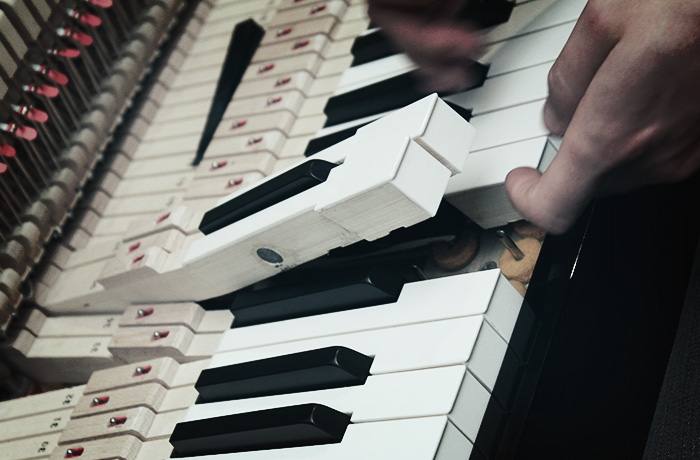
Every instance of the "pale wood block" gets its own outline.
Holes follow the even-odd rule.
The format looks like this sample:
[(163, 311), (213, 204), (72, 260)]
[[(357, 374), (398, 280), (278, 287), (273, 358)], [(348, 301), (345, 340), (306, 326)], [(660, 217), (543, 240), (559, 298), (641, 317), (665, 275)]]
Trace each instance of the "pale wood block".
[(140, 451), (134, 460), (165, 460), (170, 458), (173, 448), (168, 439), (160, 439), (158, 440), (149, 441), (143, 443)]
[(204, 309), (195, 303), (189, 302), (181, 303), (154, 304), (148, 305), (137, 305), (127, 308), (121, 318), (118, 326), (122, 327), (151, 326), (180, 325), (187, 327), (193, 331), (198, 331), (200, 325), (206, 313)]
[(270, 44), (258, 47), (250, 63), (259, 63), (264, 61), (268, 61), (302, 53), (313, 52), (325, 57), (327, 53), (332, 45), (328, 36), (320, 33), (316, 33), (305, 37), (301, 37), (296, 40), (279, 43)]
[[(173, 138), (161, 139), (157, 141), (149, 142), (145, 142), (139, 146), (138, 150), (135, 152), (134, 157), (140, 160), (156, 157), (166, 156), (186, 153), (190, 153), (194, 160), (194, 154), (197, 148), (201, 134), (199, 135)], [(179, 111), (171, 111), (177, 113), (182, 113)]]
[(214, 139), (218, 139), (256, 133), (276, 129), (286, 134), (290, 131), (295, 120), (294, 114), (286, 111), (278, 111), (270, 113), (265, 113), (256, 115), (234, 116), (233, 118), (223, 119), (219, 125), (214, 135)]
[(303, 156), (307, 146), (309, 142), (315, 136), (311, 135), (304, 135), (288, 139), (279, 155), (281, 159), (292, 158), (299, 158)]
[(266, 95), (272, 92), (278, 91), (297, 90), (306, 95), (313, 82), (314, 77), (306, 71), (300, 70), (283, 75), (257, 79), (241, 83), (234, 94), (233, 100), (236, 100), (259, 95)]
[[(136, 362), (163, 356), (171, 357), (179, 362), (187, 361), (187, 351), (193, 341), (194, 333), (185, 326), (165, 326), (163, 327), (139, 327), (121, 328), (112, 338), (109, 348), (114, 355), (127, 362)], [(156, 333), (161, 337), (156, 337)]]
[(196, 331), (197, 332), (224, 332), (230, 328), (234, 318), (233, 313), (229, 310), (213, 310), (209, 311), (205, 311), (204, 315)]
[(100, 177), (93, 181), (94, 187), (98, 190), (102, 191), (107, 195), (111, 197), (114, 191), (117, 187), (121, 179), (122, 178), (109, 170)]
[[(93, 263), (84, 265), (63, 271), (59, 279), (54, 288), (49, 291), (41, 306), (50, 311), (56, 311), (51, 308), (51, 304), (56, 302), (67, 301), (82, 295), (89, 295), (94, 293), (103, 291), (102, 286), (98, 284), (96, 278), (103, 269), (106, 264), (107, 260), (101, 260)], [(70, 306), (68, 311), (80, 312), (85, 311), (89, 311), (94, 305), (88, 303), (73, 302)]]
[(268, 152), (261, 152), (253, 154), (242, 154), (224, 155), (217, 157), (209, 157), (198, 166), (195, 173), (195, 180), (206, 179), (213, 177), (221, 177), (230, 176), (234, 174), (242, 174), (248, 172), (258, 172), (263, 175), (267, 175), (272, 169), (276, 160), (275, 156)]
[(186, 409), (195, 404), (199, 394), (195, 388), (191, 385), (181, 387), (172, 389), (171, 389), (166, 392), (163, 400), (159, 407), (159, 412), (165, 412), (182, 409)]
[(124, 234), (131, 222), (138, 218), (134, 216), (122, 216), (118, 217), (103, 217), (93, 233), (92, 238), (111, 238), (118, 237)]
[(199, 360), (180, 364), (169, 388), (189, 387), (194, 385), (202, 371), (208, 367), (209, 363), (209, 359)]
[(177, 192), (166, 192), (168, 193), (149, 194), (147, 200), (140, 197), (113, 198), (104, 213), (103, 217), (136, 216), (146, 214), (153, 214), (180, 205), (182, 194)]
[(188, 234), (195, 232), (201, 218), (200, 214), (185, 206), (179, 206), (170, 210), (154, 216), (145, 218), (141, 218), (133, 221), (125, 233), (123, 239), (125, 241), (133, 241), (140, 238), (144, 238), (149, 235), (171, 230), (176, 230), (187, 235)]
[(192, 163), (194, 156), (188, 153), (182, 154), (172, 155), (168, 157), (162, 157), (134, 160), (125, 174), (124, 178), (127, 179), (140, 177), (179, 173), (186, 173), (193, 170)]
[(135, 196), (140, 196), (145, 197), (151, 194), (182, 191), (186, 189), (190, 184), (195, 175), (191, 172), (175, 172), (177, 173), (158, 175), (154, 177), (133, 178), (122, 181), (115, 192), (115, 198), (119, 198)]
[[(112, 413), (102, 414), (74, 419), (70, 420), (64, 429), (59, 440), (59, 445), (68, 447), (75, 443), (124, 435), (132, 435), (142, 440), (146, 439), (148, 431), (155, 418), (156, 413), (145, 407), (138, 407), (119, 411)], [(111, 418), (115, 418), (119, 421), (124, 420), (123, 423), (110, 424)]]
[(185, 194), (184, 199), (194, 199), (212, 197), (220, 197), (228, 195), (239, 189), (244, 188), (259, 181), (265, 176), (258, 172), (251, 172), (240, 174), (233, 174), (229, 176), (220, 176), (198, 179), (194, 181), (192, 185)]
[(73, 255), (74, 251), (67, 247), (61, 244), (57, 244), (52, 248), (48, 257), (50, 263), (60, 268), (64, 268), (67, 264), (70, 259)]
[[(104, 459), (125, 460), (133, 460), (142, 449), (143, 441), (132, 435), (126, 433), (126, 435), (103, 439), (99, 439), (91, 441), (80, 441), (74, 445), (70, 444), (66, 444), (54, 450), (50, 457), (51, 460), (65, 460), (67, 449), (71, 449), (83, 448), (82, 453), (78, 458), (81, 460), (100, 460)], [(158, 457), (152, 457), (153, 460)]]
[(141, 254), (149, 247), (157, 247), (169, 253), (177, 251), (183, 246), (186, 236), (186, 234), (176, 228), (171, 228), (155, 233), (150, 234), (137, 238), (124, 238), (124, 244), (121, 250), (113, 254), (118, 257), (135, 257)]
[(51, 338), (88, 337), (93, 338), (101, 336), (104, 337), (110, 337), (117, 329), (119, 316), (111, 315), (84, 315), (80, 316), (68, 316), (52, 317), (46, 318), (38, 334), (35, 334), (40, 338)]
[(296, 116), (303, 117), (317, 115), (323, 113), (326, 105), (331, 94), (327, 94), (319, 96), (306, 98)]
[(302, 117), (295, 120), (294, 124), (289, 132), (289, 137), (295, 137), (299, 136), (312, 135), (322, 129), (325, 124), (327, 118), (325, 114), (321, 113), (322, 114), (306, 117)]
[(307, 93), (307, 97), (312, 97), (324, 95), (332, 95), (338, 86), (342, 75), (334, 75), (332, 76), (318, 78), (314, 81)]
[(208, 197), (206, 198), (200, 198), (184, 199), (182, 203), (188, 206), (199, 211), (205, 212), (217, 206), (220, 197)]
[[(220, 75), (220, 68), (221, 62), (220, 65), (181, 70), (171, 86), (171, 89), (179, 89), (194, 86), (198, 84), (217, 83)], [(217, 37), (216, 41), (219, 45), (209, 50), (202, 51), (207, 53), (214, 52), (219, 53), (226, 50), (229, 40), (225, 37)], [(213, 39), (210, 39), (210, 45), (214, 43)]]
[(65, 269), (73, 268), (82, 265), (95, 262), (104, 259), (112, 257), (115, 252), (118, 251), (122, 244), (120, 239), (109, 237), (105, 239), (97, 238), (91, 238), (90, 242), (82, 249), (72, 253), (71, 257), (65, 267)]
[(283, 158), (278, 161), (275, 166), (276, 166), (275, 172), (283, 171), (299, 164), (307, 159), (306, 157), (302, 155), (296, 156), (291, 156)]
[(269, 23), (269, 28), (288, 26), (291, 24), (315, 18), (329, 17), (342, 18), (347, 9), (347, 4), (340, 0), (332, 0), (330, 1), (317, 3), (279, 11)]
[[(49, 458), (49, 457), (58, 444), (60, 433), (54, 433), (44, 434), (39, 436), (3, 442), (2, 447), (3, 455), (10, 459), (17, 460), (35, 460)], [(63, 455), (59, 458), (63, 459)]]
[(318, 53), (305, 53), (288, 57), (283, 57), (272, 60), (261, 61), (250, 65), (244, 74), (242, 81), (251, 81), (262, 78), (285, 74), (303, 69), (312, 75), (316, 75), (324, 59)]
[(84, 395), (78, 402), (71, 415), (73, 419), (124, 410), (136, 407), (147, 407), (152, 411), (157, 413), (168, 391), (167, 388), (156, 382), (152, 382), (139, 385), (116, 389), (110, 389), (103, 392), (88, 395)]
[(0, 422), (0, 442), (12, 441), (24, 438), (28, 438), (46, 434), (51, 434), (59, 432), (65, 428), (69, 421), (72, 408), (67, 408), (46, 413), (33, 415), (21, 418), (11, 420), (7, 420)]
[(140, 251), (134, 255), (122, 255), (111, 258), (104, 266), (97, 278), (97, 282), (104, 287), (108, 289), (123, 286), (128, 286), (144, 280), (154, 278), (164, 271), (169, 253), (158, 247), (148, 247), (144, 251)]
[(95, 372), (91, 375), (83, 394), (94, 394), (113, 389), (123, 388), (138, 385), (142, 385), (151, 382), (156, 382), (167, 388), (172, 388), (174, 379), (179, 372), (180, 365), (174, 360), (168, 357), (157, 358), (137, 363), (129, 364)]
[[(279, 152), (283, 145), (286, 137), (280, 130), (274, 130), (254, 134), (249, 136), (245, 135), (244, 136), (228, 137), (224, 139), (213, 139), (209, 145), (205, 153), (204, 158), (208, 160), (212, 159), (216, 160), (220, 157), (234, 155), (257, 155), (266, 152), (275, 155)], [(244, 158), (256, 161), (255, 157), (242, 157)]]
[(304, 101), (304, 95), (298, 91), (286, 91), (277, 93), (232, 101), (228, 106), (224, 115), (224, 119), (228, 119), (240, 117), (247, 115), (255, 115), (285, 110), (293, 114), (297, 114)]
[(0, 421), (20, 418), (48, 412), (52, 412), (75, 407), (82, 396), (85, 386), (81, 385), (74, 387), (56, 390), (25, 397), (6, 401), (0, 402)]
[(216, 82), (197, 86), (187, 87), (170, 91), (168, 91), (162, 100), (161, 106), (161, 110), (164, 108), (172, 108), (203, 100), (211, 100), (215, 92), (216, 86)]
[(27, 354), (27, 358), (57, 358), (61, 359), (70, 358), (77, 358), (96, 361), (108, 361), (110, 365), (114, 365), (113, 358), (107, 348), (109, 341), (109, 336), (89, 336), (87, 337), (72, 337), (68, 338), (62, 337), (37, 337), (34, 341), (30, 350)]
[(205, 38), (221, 35), (231, 36), (233, 29), (237, 23), (249, 18), (253, 19), (262, 26), (267, 25), (274, 12), (266, 11), (258, 13), (254, 13), (249, 15), (237, 16), (232, 19), (219, 18), (215, 16), (209, 18), (205, 25), (200, 32), (198, 37)]
[(367, 28), (370, 22), (368, 18), (364, 18), (358, 20), (340, 23), (331, 34), (331, 38), (335, 41), (356, 37), (362, 34)]
[(345, 56), (351, 54), (351, 49), (355, 41), (355, 37), (340, 40), (332, 41), (329, 47), (327, 52), (324, 57), (327, 59), (335, 58)]
[(199, 333), (194, 335), (192, 342), (187, 351), (187, 358), (191, 360), (194, 359), (204, 359), (213, 356), (217, 349), (221, 340), (222, 333)]
[[(180, 119), (172, 120), (153, 125), (147, 131), (143, 138), (142, 142), (152, 142), (161, 139), (166, 139), (176, 137), (183, 137), (201, 134), (204, 129), (206, 117), (199, 116)], [(174, 107), (169, 110), (188, 113), (187, 105), (182, 107)]]
[(343, 18), (343, 22), (350, 22), (358, 20), (368, 20), (367, 9), (366, 3), (362, 2), (348, 7)]
[(188, 105), (186, 110), (159, 110), (152, 122), (155, 125), (167, 122), (191, 118), (206, 118), (209, 113), (211, 106), (211, 101), (203, 100), (204, 101), (195, 102)]
[(295, 40), (310, 35), (321, 33), (331, 36), (331, 32), (335, 29), (339, 21), (335, 16), (327, 16), (296, 23), (292, 25), (287, 25), (277, 28), (272, 28), (268, 29), (261, 42), (261, 46), (291, 40)]
[(168, 439), (174, 430), (176, 425), (184, 420), (187, 412), (186, 410), (178, 410), (180, 411), (175, 411), (157, 414), (148, 432), (147, 436), (149, 440)]
[(351, 66), (353, 59), (353, 55), (346, 55), (348, 56), (343, 56), (325, 60), (321, 65), (316, 73), (316, 77), (319, 78), (335, 75), (342, 74), (345, 70)]

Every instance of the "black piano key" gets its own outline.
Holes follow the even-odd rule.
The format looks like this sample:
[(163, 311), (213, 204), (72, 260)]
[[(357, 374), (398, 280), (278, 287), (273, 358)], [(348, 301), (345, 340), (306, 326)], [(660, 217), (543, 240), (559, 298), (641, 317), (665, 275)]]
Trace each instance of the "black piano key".
[(375, 268), (364, 271), (352, 271), (346, 274), (315, 280), (313, 284), (306, 283), (275, 286), (267, 289), (240, 292), (234, 297), (231, 308), (234, 315), (233, 328), (284, 320), (382, 304), (396, 302), (404, 284), (402, 277), (387, 270)]
[(341, 442), (351, 416), (319, 404), (304, 404), (299, 405), (224, 416), (177, 424), (170, 438), (170, 442), (174, 449), (174, 457), (196, 456), (315, 445)]
[[(330, 98), (324, 110), (327, 117), (326, 126), (332, 126), (342, 123), (397, 109), (410, 104), (426, 96), (428, 92), (418, 89), (418, 80), (415, 72), (411, 71), (335, 96)], [(488, 67), (479, 63), (472, 64), (473, 85), (463, 90), (471, 89), (482, 85), (486, 77)], [(445, 93), (440, 95), (445, 96), (449, 94)]]
[(217, 85), (205, 126), (197, 150), (193, 164), (196, 166), (200, 163), (209, 144), (243, 75), (247, 68), (264, 34), (264, 30), (251, 19), (249, 19), (235, 26)]
[(484, 28), (507, 22), (510, 17), (515, 2), (508, 0), (470, 0), (457, 16), (460, 19), (467, 20), (476, 23), (478, 27)]
[(399, 51), (395, 46), (388, 38), (385, 33), (378, 29), (374, 29), (356, 38), (351, 49), (353, 57), (352, 66), (356, 66), (379, 59), (393, 55), (398, 53)]
[(321, 160), (310, 160), (299, 165), (283, 174), (261, 184), (207, 212), (201, 222), (199, 228), (204, 234), (208, 234), (311, 188), (325, 181), (336, 164)]
[(373, 358), (345, 347), (334, 346), (210, 369), (203, 370), (194, 386), (200, 394), (197, 403), (239, 399), (359, 385), (365, 384)]
[(307, 145), (304, 154), (307, 158), (308, 157), (342, 141), (353, 136), (359, 128), (369, 123), (361, 123), (342, 130), (337, 131), (333, 133), (312, 139)]

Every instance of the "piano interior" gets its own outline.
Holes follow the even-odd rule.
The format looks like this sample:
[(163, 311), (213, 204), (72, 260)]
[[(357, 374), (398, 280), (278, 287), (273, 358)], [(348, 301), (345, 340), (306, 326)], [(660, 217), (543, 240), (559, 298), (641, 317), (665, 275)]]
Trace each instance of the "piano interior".
[(488, 46), (473, 67), (474, 85), (461, 92), (430, 94), (419, 89), (415, 65), (370, 21), (364, 0), (0, 0), (0, 445), (7, 460), (80, 458), (134, 460), (202, 457), (228, 459), (481, 459), (641, 458), (646, 445), (689, 282), (699, 232), (693, 218), (699, 178), (594, 201), (569, 233), (552, 236), (523, 220), (505, 196), (504, 175), (517, 166), (546, 169), (561, 141), (548, 135), (541, 117), (549, 71), (585, 4), (584, 0), (473, 0), (460, 13), (478, 26)]

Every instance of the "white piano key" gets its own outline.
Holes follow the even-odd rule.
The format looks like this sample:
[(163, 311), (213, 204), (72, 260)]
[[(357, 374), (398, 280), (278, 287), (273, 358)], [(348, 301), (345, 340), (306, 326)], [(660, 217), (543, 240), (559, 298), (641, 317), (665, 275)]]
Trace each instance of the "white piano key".
[(472, 444), (445, 416), (439, 416), (349, 425), (341, 443), (315, 446), (225, 454), (213, 456), (183, 458), (182, 460), (280, 460), (356, 460), (360, 458), (367, 460), (408, 459), (415, 460), (467, 460), (471, 454)]
[[(466, 370), (465, 366), (459, 365), (438, 368), (371, 376), (362, 385), (331, 389), (193, 405), (187, 412), (185, 421), (192, 421), (242, 413), (310, 403), (318, 403), (350, 415), (352, 424), (445, 415), (471, 440), (475, 439), (490, 395)], [(455, 408), (458, 396), (463, 391), (470, 394)]]
[(519, 167), (528, 167), (537, 169), (543, 172), (552, 160), (557, 150), (548, 140), (546, 136), (536, 138), (478, 151), (469, 155), (464, 171), (451, 179), (446, 190), (446, 199), (463, 212), (483, 228), (490, 228), (503, 225), (523, 218), (513, 207), (507, 196), (504, 184), (507, 174), (512, 170)]
[(484, 37), (486, 42), (491, 44), (569, 22), (577, 19), (588, 0), (536, 0), (517, 5), (513, 10), (508, 21), (491, 28)]
[(400, 53), (353, 67), (348, 68), (343, 74), (338, 85), (334, 95), (342, 94), (407, 72), (416, 68), (416, 65), (406, 54)]
[(349, 333), (231, 351), (218, 350), (212, 358), (211, 367), (218, 367), (331, 346), (343, 346), (375, 358), (369, 371), (373, 375), (461, 364), (466, 364), (470, 370), (487, 388), (492, 389), (508, 345), (480, 315)]
[(395, 326), (414, 324), (437, 320), (483, 314), (486, 319), (507, 342), (510, 337), (523, 299), (497, 269), (458, 275), (405, 284), (397, 302), (352, 310), (232, 329), (225, 332), (218, 351), (228, 351), (334, 335)]
[(546, 98), (548, 94), (547, 75), (553, 63), (549, 62), (487, 79), (481, 87), (476, 88), (453, 95), (445, 97), (444, 100), (455, 103), (465, 108), (472, 109), (472, 117), (526, 103), (537, 101)]
[(544, 123), (542, 112), (545, 99), (502, 110), (473, 117), (470, 121), (476, 132), (471, 151), (474, 152), (485, 149), (542, 136), (547, 135), (549, 132)]
[(575, 20), (561, 25), (509, 40), (498, 47), (492, 47), (485, 61), (491, 65), (487, 76), (491, 77), (547, 62), (554, 61), (558, 56), (575, 26)]

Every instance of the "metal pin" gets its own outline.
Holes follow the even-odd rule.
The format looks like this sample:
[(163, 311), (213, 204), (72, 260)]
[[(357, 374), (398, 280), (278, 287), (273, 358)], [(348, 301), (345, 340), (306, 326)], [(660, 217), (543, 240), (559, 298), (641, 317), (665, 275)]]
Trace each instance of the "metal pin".
[(512, 239), (508, 236), (504, 230), (500, 229), (496, 231), (496, 235), (501, 241), (514, 258), (514, 259), (518, 261), (524, 258), (526, 256), (524, 254)]

